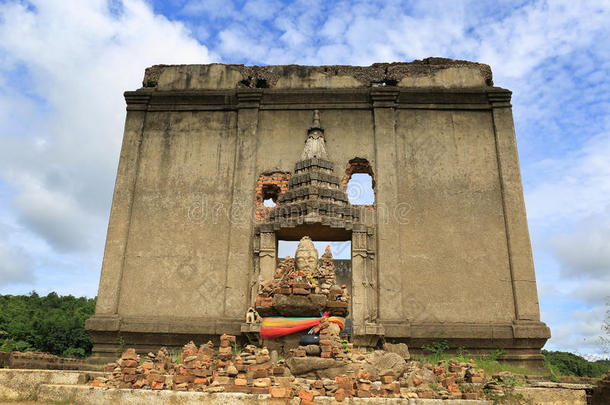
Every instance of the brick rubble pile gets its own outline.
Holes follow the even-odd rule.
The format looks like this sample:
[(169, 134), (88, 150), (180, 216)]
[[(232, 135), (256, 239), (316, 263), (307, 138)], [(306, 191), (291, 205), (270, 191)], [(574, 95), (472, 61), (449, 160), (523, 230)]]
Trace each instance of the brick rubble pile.
[[(373, 397), (396, 398), (432, 398), (445, 399), (454, 398), (477, 399), (484, 398), (484, 390), (493, 391), (498, 384), (487, 378), (482, 370), (478, 370), (473, 362), (461, 363), (454, 360), (430, 364), (414, 361), (405, 362), (398, 356), (402, 363), (399, 367), (375, 369), (371, 364), (372, 355), (385, 359), (396, 354), (382, 351), (371, 352), (345, 347), (337, 359), (321, 358), (314, 354), (312, 360), (340, 362), (349, 371), (333, 378), (322, 377), (310, 372), (295, 377), (283, 360), (274, 359), (267, 349), (248, 344), (239, 354), (235, 350), (235, 336), (222, 335), (218, 349), (210, 342), (198, 347), (192, 341), (184, 346), (176, 362), (164, 347), (155, 354), (150, 353), (146, 356), (138, 356), (133, 348), (126, 350), (117, 362), (109, 364), (105, 369), (111, 373), (109, 378), (97, 377), (91, 384), (97, 387), (210, 392), (238, 392), (252, 394), (270, 394), (271, 398), (280, 399), (300, 398), (301, 405), (314, 404), (315, 397), (332, 396), (338, 402), (350, 397), (367, 398)], [(306, 348), (298, 348), (291, 355), (310, 357), (309, 353), (295, 352)], [(334, 352), (332, 343), (330, 353)], [(329, 353), (325, 347), (323, 353)]]

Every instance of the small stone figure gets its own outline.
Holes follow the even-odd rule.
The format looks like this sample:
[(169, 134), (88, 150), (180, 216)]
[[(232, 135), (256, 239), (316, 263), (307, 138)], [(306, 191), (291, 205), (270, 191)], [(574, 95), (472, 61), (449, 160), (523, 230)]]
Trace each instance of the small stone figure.
[(250, 307), (247, 312), (246, 315), (246, 323), (249, 324), (254, 324), (259, 323), (261, 322), (261, 318), (258, 312), (252, 307)]

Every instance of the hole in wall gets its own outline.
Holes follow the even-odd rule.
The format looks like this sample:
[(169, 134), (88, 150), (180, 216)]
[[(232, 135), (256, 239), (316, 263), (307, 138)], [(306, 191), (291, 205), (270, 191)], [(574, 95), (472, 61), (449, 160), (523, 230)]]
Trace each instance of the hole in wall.
[(392, 86), (396, 86), (398, 85), (398, 81), (396, 79), (392, 78), (386, 78), (379, 82), (371, 82), (371, 86), (374, 87), (381, 87)]
[(267, 81), (264, 79), (257, 79), (255, 86), (257, 88), (267, 88), (269, 87)]
[(281, 192), (281, 188), (274, 184), (264, 184), (262, 190), (263, 205), (267, 207), (275, 207), (277, 203), (279, 195)]
[(255, 210), (255, 215), (257, 220), (264, 220), (269, 217), (270, 212), (276, 207), (279, 202), (282, 193), (286, 191), (288, 186), (288, 182), (291, 174), (282, 172), (265, 172), (260, 175), (256, 183), (256, 189), (254, 201), (256, 209)]
[(346, 191), (349, 202), (354, 205), (371, 205), (375, 203), (375, 196), (372, 183), (373, 180), (371, 175), (363, 173), (354, 173), (348, 181)]
[(386, 86), (396, 86), (398, 85), (398, 81), (396, 79), (392, 78), (386, 78), (383, 82), (385, 87)]
[(342, 181), (342, 186), (346, 192), (350, 203), (354, 205), (366, 205), (373, 206), (375, 203), (375, 179), (371, 164), (364, 158), (357, 157), (350, 160), (347, 164), (345, 174)]

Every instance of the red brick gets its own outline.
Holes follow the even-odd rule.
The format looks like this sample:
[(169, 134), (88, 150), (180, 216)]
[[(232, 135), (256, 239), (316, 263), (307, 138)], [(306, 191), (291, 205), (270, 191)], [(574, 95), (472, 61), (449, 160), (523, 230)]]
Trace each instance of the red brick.
[(135, 367), (123, 368), (125, 367), (121, 368), (121, 371), (123, 374), (134, 375), (136, 374), (136, 369)]
[(136, 381), (137, 377), (134, 373), (134, 375), (130, 374), (124, 374), (123, 377), (123, 381), (126, 382), (132, 382)]
[(339, 388), (335, 393), (334, 396), (336, 401), (341, 402), (345, 400), (346, 396), (345, 390), (343, 388)]
[(194, 377), (193, 383), (196, 384), (203, 385), (207, 385), (207, 378), (203, 377), (196, 377), (195, 379)]
[(382, 376), (381, 379), (382, 384), (390, 384), (393, 380), (394, 379), (392, 375), (384, 375), (386, 376)]
[(282, 387), (280, 387), (274, 386), (270, 388), (270, 393), (272, 398), (290, 398), (291, 394), (291, 389)]
[(450, 393), (451, 392), (455, 393), (460, 391), (458, 385), (456, 384), (451, 384), (447, 386), (447, 389)]
[(455, 377), (451, 376), (442, 380), (442, 385), (447, 388), (455, 383)]
[(357, 392), (357, 397), (362, 398), (370, 398), (371, 396), (371, 392), (368, 390), (363, 390), (359, 389)]
[(246, 379), (238, 378), (234, 380), (234, 385), (239, 386), (247, 386), (247, 381)]
[(369, 380), (370, 378), (370, 372), (360, 371), (357, 376), (360, 379)]
[(175, 375), (174, 377), (174, 381), (176, 384), (189, 383), (193, 382), (194, 378), (193, 376), (189, 375)]
[(314, 397), (314, 394), (305, 390), (301, 389), (299, 393), (299, 398), (303, 399), (301, 400), (313, 401)]
[(164, 383), (162, 382), (153, 382), (151, 385), (151, 389), (156, 390), (158, 390), (163, 389)]

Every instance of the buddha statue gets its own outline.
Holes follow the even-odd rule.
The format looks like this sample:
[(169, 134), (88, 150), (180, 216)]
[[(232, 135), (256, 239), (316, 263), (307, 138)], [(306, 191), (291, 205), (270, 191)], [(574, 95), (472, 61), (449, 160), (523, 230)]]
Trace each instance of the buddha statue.
[(302, 271), (306, 274), (311, 275), (315, 274), (318, 268), (318, 252), (313, 243), (311, 239), (307, 236), (304, 236), (300, 241), (296, 250), (295, 255), (295, 259), (296, 269)]

